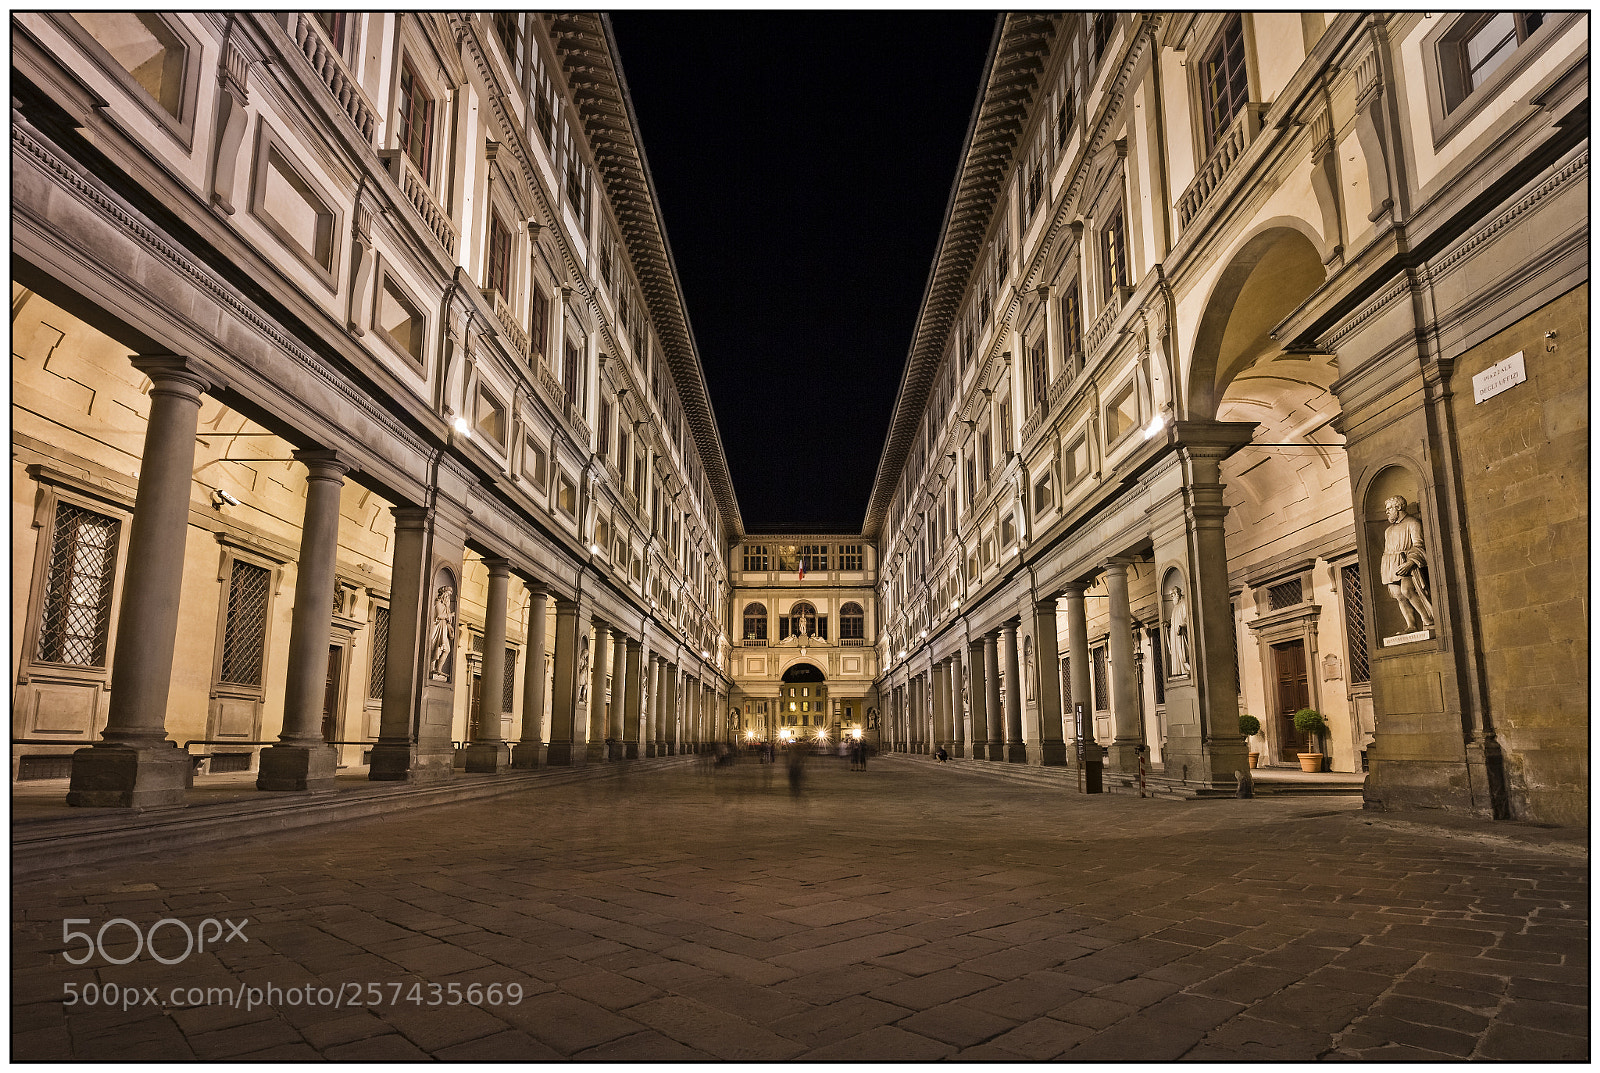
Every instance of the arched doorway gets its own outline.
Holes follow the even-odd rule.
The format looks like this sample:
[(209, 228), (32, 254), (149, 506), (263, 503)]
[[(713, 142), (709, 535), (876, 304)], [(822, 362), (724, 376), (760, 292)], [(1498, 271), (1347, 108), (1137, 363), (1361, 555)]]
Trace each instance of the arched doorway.
[(810, 662), (796, 662), (783, 671), (779, 688), (777, 727), (780, 740), (811, 741), (830, 737), (831, 717), (826, 676), (820, 668)]

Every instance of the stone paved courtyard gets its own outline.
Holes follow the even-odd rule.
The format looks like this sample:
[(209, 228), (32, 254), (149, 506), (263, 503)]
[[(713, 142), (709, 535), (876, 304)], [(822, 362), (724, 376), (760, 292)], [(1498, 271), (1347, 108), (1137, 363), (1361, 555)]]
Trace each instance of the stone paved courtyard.
[[(882, 1060), (1585, 1059), (1589, 1056), (1588, 859), (1581, 842), (1519, 837), (1517, 827), (1438, 827), (1360, 811), (1358, 799), (1305, 797), (1195, 802), (1052, 793), (914, 759), (880, 756), (862, 774), (833, 759), (810, 762), (800, 795), (791, 795), (783, 772), (750, 761), (716, 772), (689, 758), (647, 763), (613, 777), (291, 833), (20, 883), (13, 887), (12, 1059), (163, 1059)], [(243, 937), (188, 954), (179, 928), (164, 924), (156, 948), (173, 966), (134, 952), (133, 933), (162, 921), (247, 920)], [(223, 1003), (220, 989), (304, 987), (324, 986), (323, 1001)], [(85, 940), (61, 938), (64, 918), (92, 933), (115, 917), (101, 950), (76, 968)], [(520, 985), (521, 1001), (492, 1003), (470, 985)], [(172, 1002), (172, 988), (216, 990), (193, 1001)], [(82, 997), (97, 991), (96, 1003), (64, 1006), (66, 984)]]

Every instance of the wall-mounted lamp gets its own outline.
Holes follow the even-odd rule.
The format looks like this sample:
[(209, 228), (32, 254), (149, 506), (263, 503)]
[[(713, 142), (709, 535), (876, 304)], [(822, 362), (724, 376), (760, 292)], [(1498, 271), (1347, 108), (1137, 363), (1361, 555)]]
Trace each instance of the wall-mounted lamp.
[(453, 419), (452, 426), (455, 432), (470, 439), (472, 434), (471, 429), (464, 417), (458, 416)]
[(231, 506), (240, 506), (240, 501), (227, 491), (219, 488), (213, 491), (211, 497), (211, 501), (214, 509), (220, 510), (224, 505)]

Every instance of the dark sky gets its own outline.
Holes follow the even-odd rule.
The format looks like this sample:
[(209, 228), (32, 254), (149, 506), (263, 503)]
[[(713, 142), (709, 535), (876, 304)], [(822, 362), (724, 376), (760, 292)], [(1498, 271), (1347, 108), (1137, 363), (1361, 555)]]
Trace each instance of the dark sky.
[(613, 13), (614, 31), (746, 528), (752, 532), (794, 525), (860, 530), (995, 24), (994, 12)]

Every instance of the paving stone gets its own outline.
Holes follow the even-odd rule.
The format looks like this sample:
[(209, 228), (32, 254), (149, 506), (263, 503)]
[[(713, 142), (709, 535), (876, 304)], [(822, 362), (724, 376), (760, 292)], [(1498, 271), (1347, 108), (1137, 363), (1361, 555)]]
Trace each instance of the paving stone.
[(727, 1061), (757, 1061), (793, 1058), (805, 1049), (800, 1044), (691, 999), (678, 996), (667, 996), (630, 1008), (629, 1016), (679, 1042)]
[(954, 969), (945, 969), (869, 991), (870, 997), (915, 1010), (927, 1009), (978, 991), (992, 985), (992, 980), (987, 977)]
[(999, 1035), (1016, 1026), (1016, 1020), (998, 1016), (960, 1002), (951, 1002), (914, 1013), (897, 1022), (897, 1027), (959, 1047), (970, 1047)]
[(1030, 1061), (1045, 1061), (1053, 1059), (1093, 1033), (1093, 1029), (1047, 1017), (1037, 1017), (989, 1041), (994, 1046), (1017, 1054)]
[(1081, 989), (1076, 986), (1081, 979), (1050, 972), (1033, 972), (965, 997), (962, 1001), (968, 1005), (1014, 1021), (1026, 1020), (1037, 1017), (1082, 995)]
[(300, 1042), (302, 1037), (294, 1028), (281, 1020), (255, 1022), (221, 1030), (186, 1036), (186, 1041), (196, 1056), (205, 1059), (221, 1059), (234, 1058), (280, 1044)]
[(645, 1030), (577, 1053), (574, 1057), (585, 1061), (628, 1062), (708, 1061), (714, 1058), (712, 1054), (692, 1048), (652, 1030)]
[(922, 1062), (939, 1060), (952, 1054), (956, 1049), (950, 1045), (891, 1026), (882, 1026), (841, 1041), (807, 1051), (799, 1057), (808, 1062), (836, 1061), (855, 1062), (893, 1061), (898, 1062)]
[(899, 1021), (912, 1013), (908, 1009), (862, 995), (854, 995), (824, 1006), (814, 1006), (771, 1022), (769, 1026), (773, 1032), (812, 1048), (842, 1038), (853, 1036), (873, 1028)]
[(584, 1002), (563, 992), (558, 991), (525, 998), (521, 1003), (499, 1007), (498, 1016), (512, 1027), (532, 1035), (565, 1056), (639, 1031), (643, 1024), (612, 1013), (597, 1005)]
[(1497, 1024), (1488, 1029), (1474, 1057), (1497, 1060), (1536, 1061), (1589, 1061), (1591, 1053), (1589, 1035), (1561, 1034), (1524, 1026)]
[(1184, 1056), (1206, 1035), (1207, 1029), (1163, 1020), (1141, 1014), (1130, 1017), (1094, 1034), (1061, 1054), (1059, 1061), (1136, 1061), (1157, 1062), (1172, 1061)]

